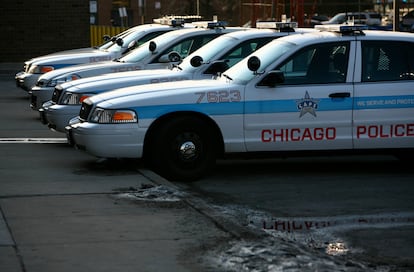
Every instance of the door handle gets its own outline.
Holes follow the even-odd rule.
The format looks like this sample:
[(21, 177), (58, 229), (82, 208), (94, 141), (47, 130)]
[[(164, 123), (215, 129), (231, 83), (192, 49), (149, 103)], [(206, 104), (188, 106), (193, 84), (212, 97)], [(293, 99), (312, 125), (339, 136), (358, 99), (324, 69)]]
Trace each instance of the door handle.
[(329, 97), (332, 98), (346, 98), (351, 96), (350, 92), (336, 92), (338, 93), (333, 93), (329, 94)]

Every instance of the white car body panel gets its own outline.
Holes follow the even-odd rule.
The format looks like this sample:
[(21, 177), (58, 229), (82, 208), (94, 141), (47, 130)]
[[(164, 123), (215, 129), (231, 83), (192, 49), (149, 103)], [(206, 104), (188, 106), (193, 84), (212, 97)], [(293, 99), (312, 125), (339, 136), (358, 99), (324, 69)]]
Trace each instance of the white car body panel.
[(47, 66), (54, 67), (55, 70), (70, 66), (83, 64), (86, 63), (93, 63), (112, 60), (121, 56), (128, 48), (129, 43), (132, 41), (138, 41), (151, 33), (162, 31), (168, 31), (172, 29), (181, 29), (177, 27), (173, 28), (167, 25), (153, 24), (147, 24), (133, 27), (117, 35), (124, 40), (123, 41), (122, 47), (114, 42), (107, 42), (99, 48), (90, 48), (76, 49), (58, 52), (43, 56), (37, 57), (25, 62), (25, 70), (17, 74), (15, 78), (17, 85), (27, 91), (30, 91), (35, 85), (42, 74), (40, 73), (33, 73), (30, 71), (33, 66)]
[(101, 62), (90, 64), (76, 65), (65, 68), (59, 69), (43, 74), (39, 79), (36, 85), (31, 91), (32, 100), (31, 107), (35, 110), (39, 109), (45, 101), (50, 100), (55, 86), (50, 86), (50, 82), (59, 78), (63, 78), (75, 76), (81, 78), (96, 76), (109, 73), (115, 73), (147, 69), (166, 69), (170, 67), (172, 62), (158, 60), (161, 56), (163, 51), (166, 50), (177, 42), (197, 36), (206, 35), (219, 35), (235, 31), (246, 30), (246, 28), (207, 29), (205, 28), (194, 28), (178, 30), (161, 35), (152, 40), (157, 44), (157, 48), (155, 52), (151, 52), (149, 49), (150, 42), (145, 43), (141, 46), (130, 52), (118, 60)]
[[(302, 33), (302, 29), (297, 29), (296, 32), (279, 32), (267, 29), (253, 29), (248, 31), (240, 31), (224, 35), (207, 44), (201, 49), (194, 52), (177, 68), (170, 70), (165, 69), (159, 70), (146, 70), (129, 72), (105, 74), (100, 76), (84, 78), (79, 80), (67, 82), (58, 87), (64, 92), (77, 93), (94, 93), (98, 94), (110, 90), (137, 85), (186, 80), (195, 79), (208, 79), (214, 76), (206, 72), (214, 61), (221, 59), (234, 51), (244, 47), (247, 42), (260, 41), (264, 39), (270, 40), (275, 38), (293, 34)], [(61, 101), (55, 101), (55, 103), (46, 103), (41, 110), (41, 117), (44, 123), (49, 123), (50, 127), (59, 132), (63, 132), (70, 119), (78, 115), (80, 109), (80, 105), (62, 105)], [(202, 57), (204, 63), (197, 67), (191, 66), (190, 61), (194, 56)], [(232, 66), (240, 60), (234, 57), (229, 59), (229, 66)], [(224, 45), (227, 48), (220, 48)]]
[[(202, 115), (218, 126), (224, 145), (224, 153), (266, 152), (347, 151), (368, 151), (401, 152), (407, 149), (414, 149), (414, 81), (413, 52), (414, 36), (410, 34), (366, 30), (361, 34), (351, 35), (326, 32), (287, 36), (271, 42), (228, 70), (220, 78), (208, 80), (194, 80), (144, 85), (125, 88), (90, 97), (85, 100), (78, 118), (72, 119), (66, 131), (70, 141), (93, 155), (100, 157), (142, 157), (145, 137), (157, 120), (179, 112), (194, 116)], [(113, 112), (119, 110), (134, 112), (139, 120), (135, 123), (107, 123), (98, 121), (100, 116), (93, 113)], [(346, 64), (344, 71), (334, 65), (334, 58), (341, 54), (345, 57), (340, 64)], [(283, 72), (284, 80), (273, 85), (269, 78)], [(257, 63), (255, 56), (261, 61), (254, 72), (247, 68), (248, 64), (252, 67)]]

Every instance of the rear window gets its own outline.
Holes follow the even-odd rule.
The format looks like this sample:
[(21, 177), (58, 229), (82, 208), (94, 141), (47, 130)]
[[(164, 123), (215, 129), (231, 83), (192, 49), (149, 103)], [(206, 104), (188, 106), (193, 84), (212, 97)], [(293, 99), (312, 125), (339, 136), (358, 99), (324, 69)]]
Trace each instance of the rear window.
[(364, 41), (362, 44), (362, 80), (366, 82), (379, 81), (389, 81), (410, 80), (414, 80), (414, 51), (411, 49), (414, 47), (414, 43), (393, 41)]

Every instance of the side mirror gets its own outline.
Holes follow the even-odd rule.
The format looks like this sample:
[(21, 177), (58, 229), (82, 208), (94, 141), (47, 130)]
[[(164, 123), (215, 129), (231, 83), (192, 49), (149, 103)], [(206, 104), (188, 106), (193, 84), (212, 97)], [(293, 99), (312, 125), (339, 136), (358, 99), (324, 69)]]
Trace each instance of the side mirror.
[(120, 46), (121, 46), (125, 43), (124, 42), (122, 38), (118, 38), (117, 40), (116, 38), (116, 44)]
[(138, 43), (135, 41), (131, 41), (128, 45), (127, 49), (122, 53), (125, 54), (134, 49), (137, 47), (138, 47)]
[(180, 54), (174, 51), (173, 51), (168, 54), (168, 58), (169, 62), (177, 62), (181, 61), (181, 58)]
[(169, 53), (164, 55), (160, 56), (159, 61), (161, 63), (178, 62), (181, 60), (181, 57), (177, 52), (173, 51)]
[(103, 38), (104, 41), (106, 42), (112, 39), (111, 38), (109, 35), (104, 35)]
[(222, 73), (228, 69), (229, 69), (228, 63), (227, 65), (228, 60), (217, 60), (219, 61), (214, 61), (204, 73), (207, 74), (211, 74), (216, 75), (220, 73)]
[(261, 86), (271, 87), (273, 88), (277, 86), (279, 84), (283, 83), (285, 80), (283, 72), (279, 70), (275, 70), (277, 71), (271, 71), (264, 76), (263, 79), (256, 85)]
[(195, 56), (190, 60), (190, 64), (194, 67), (198, 67), (202, 65), (203, 61), (202, 57), (199, 56)]
[(128, 45), (128, 49), (131, 50), (137, 47), (138, 45), (137, 41), (133, 40), (135, 41), (131, 41)]

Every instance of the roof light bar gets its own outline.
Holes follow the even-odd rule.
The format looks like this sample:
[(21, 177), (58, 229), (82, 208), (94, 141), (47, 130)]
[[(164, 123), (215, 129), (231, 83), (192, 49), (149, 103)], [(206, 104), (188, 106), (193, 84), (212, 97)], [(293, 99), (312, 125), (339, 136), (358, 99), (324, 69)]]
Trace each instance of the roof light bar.
[(275, 29), (279, 30), (284, 29), (290, 29), (297, 28), (297, 22), (285, 22), (267, 21), (260, 21), (256, 22), (256, 28), (261, 29)]
[(348, 25), (344, 24), (340, 25), (336, 24), (331, 24), (333, 25), (315, 25), (315, 27), (314, 28), (321, 31), (326, 31), (342, 33), (348, 33), (361, 32), (368, 29), (368, 26), (366, 25)]
[(227, 27), (227, 22), (223, 21), (202, 21), (198, 22), (191, 23), (197, 27), (202, 28), (207, 28), (211, 29), (218, 28), (225, 28), (226, 25)]
[(178, 16), (170, 15), (172, 16), (166, 16), (159, 18), (153, 19), (153, 22), (156, 23), (164, 25), (175, 26), (180, 26), (184, 25), (184, 23), (197, 21), (201, 19), (202, 17), (198, 15)]

